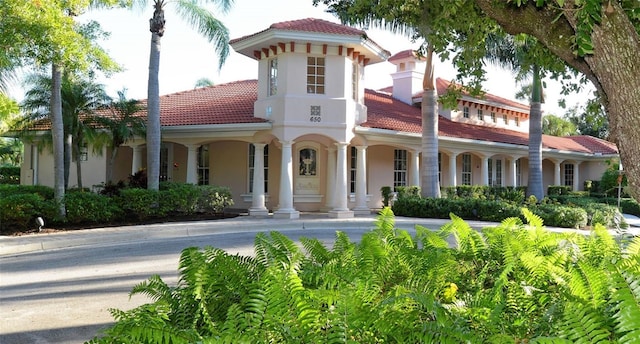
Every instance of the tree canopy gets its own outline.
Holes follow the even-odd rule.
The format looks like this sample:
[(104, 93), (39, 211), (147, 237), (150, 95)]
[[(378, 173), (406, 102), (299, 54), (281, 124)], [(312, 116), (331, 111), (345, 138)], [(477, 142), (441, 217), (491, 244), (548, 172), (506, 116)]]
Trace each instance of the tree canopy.
[(563, 72), (553, 71), (548, 75), (564, 82), (564, 92), (568, 93), (580, 88), (569, 76), (578, 74), (581, 80), (591, 82), (595, 87), (608, 116), (611, 133), (610, 139), (617, 144), (629, 178), (630, 189), (636, 198), (640, 198), (640, 133), (635, 128), (640, 127), (640, 65), (637, 61), (640, 54), (640, 2), (636, 0), (443, 0), (386, 0), (373, 2), (366, 0), (313, 0), (314, 5), (323, 3), (342, 20), (366, 26), (373, 25), (404, 33), (415, 38), (425, 38), (442, 59), (450, 59), (458, 70), (457, 81), (479, 90), (487, 74), (482, 59), (485, 54), (485, 40), (491, 34), (502, 31), (513, 35), (526, 34), (535, 37), (539, 43), (536, 63), (548, 71), (560, 59), (567, 67)]
[[(41, 1), (3, 0), (0, 6), (0, 16), (3, 20), (0, 24), (0, 48), (0, 71), (22, 66), (26, 64), (35, 62), (36, 67), (55, 62), (72, 69), (86, 69), (92, 66), (100, 66), (105, 70), (116, 70), (117, 66), (100, 46), (95, 43), (97, 24), (93, 22), (81, 27), (75, 23), (73, 16), (79, 14), (88, 9), (92, 2), (84, 0), (55, 0)], [(100, 0), (101, 5), (107, 6), (118, 4), (118, 0)]]

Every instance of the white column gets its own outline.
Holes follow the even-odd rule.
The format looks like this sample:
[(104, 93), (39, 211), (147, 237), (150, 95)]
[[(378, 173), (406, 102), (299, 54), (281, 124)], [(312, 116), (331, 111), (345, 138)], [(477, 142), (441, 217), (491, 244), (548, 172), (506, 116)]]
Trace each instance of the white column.
[(488, 178), (488, 157), (484, 156), (481, 159), (481, 185), (489, 185)]
[(411, 179), (410, 186), (415, 186), (420, 187), (420, 170), (419, 172), (420, 165), (419, 156), (419, 152), (415, 150), (413, 150), (412, 152), (411, 150), (412, 158), (411, 175)]
[(327, 179), (326, 194), (325, 199), (326, 201), (325, 206), (327, 210), (332, 210), (335, 206), (335, 201), (336, 185), (335, 181), (336, 175), (336, 148), (327, 148)]
[(554, 161), (554, 185), (558, 186), (561, 185), (561, 162), (559, 161)]
[(194, 145), (190, 144), (186, 145), (188, 152), (187, 156), (186, 183), (194, 184), (198, 184), (197, 177), (197, 152), (200, 145)]
[(449, 156), (449, 172), (450, 186), (455, 187), (457, 186), (457, 158), (458, 154), (456, 153), (451, 153)]
[(265, 205), (264, 178), (264, 147), (267, 145), (263, 143), (254, 143), (255, 150), (254, 153), (253, 174), (252, 195), (252, 205), (249, 211), (249, 216), (268, 216), (268, 210)]
[(292, 147), (293, 141), (280, 141), (282, 145), (281, 173), (280, 178), (279, 203), (280, 205), (278, 210), (274, 214), (274, 218), (283, 218), (292, 219), (299, 218), (299, 212), (293, 208), (293, 175), (292, 152)]
[(517, 173), (516, 167), (517, 161), (519, 158), (512, 157), (510, 160), (510, 166), (511, 182), (511, 186), (516, 187), (517, 187)]
[(131, 174), (133, 175), (139, 171), (141, 171), (140, 170), (142, 166), (142, 145), (137, 145), (133, 147), (132, 165)]
[(360, 215), (369, 215), (371, 212), (367, 204), (367, 191), (366, 168), (366, 146), (357, 146), (357, 160), (356, 183), (356, 204), (354, 209), (354, 213)]
[(579, 179), (580, 175), (579, 172), (579, 168), (580, 162), (577, 162), (575, 163), (574, 164), (573, 191), (579, 191), (580, 189), (580, 183)]
[(336, 193), (335, 206), (333, 210), (329, 211), (329, 217), (340, 218), (353, 217), (354, 213), (348, 209), (347, 188), (347, 147), (348, 143), (343, 142), (339, 143), (336, 143), (337, 147), (336, 178)]

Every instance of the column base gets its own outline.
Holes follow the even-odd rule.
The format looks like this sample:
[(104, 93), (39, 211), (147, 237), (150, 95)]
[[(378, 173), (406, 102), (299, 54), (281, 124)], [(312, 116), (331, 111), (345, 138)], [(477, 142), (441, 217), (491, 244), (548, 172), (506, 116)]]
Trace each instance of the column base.
[(269, 213), (268, 209), (264, 208), (250, 208), (249, 211), (249, 216), (263, 217), (267, 217), (269, 214)]
[(354, 216), (354, 212), (350, 210), (332, 210), (328, 212), (328, 217), (333, 218), (353, 218)]
[(353, 209), (354, 214), (357, 215), (370, 215), (372, 210), (367, 207), (357, 207)]
[(300, 217), (300, 213), (294, 209), (284, 209), (282, 210), (278, 210), (273, 213), (273, 217), (279, 219), (297, 219)]

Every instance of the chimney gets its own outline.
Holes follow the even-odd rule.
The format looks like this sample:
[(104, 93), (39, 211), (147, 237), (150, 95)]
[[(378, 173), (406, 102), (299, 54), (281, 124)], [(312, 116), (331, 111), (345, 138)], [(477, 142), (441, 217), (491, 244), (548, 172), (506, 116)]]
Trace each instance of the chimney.
[(421, 92), (424, 74), (425, 62), (425, 58), (421, 57), (419, 58), (414, 50), (406, 50), (397, 53), (387, 60), (396, 66), (396, 72), (392, 73), (393, 85), (392, 97), (412, 106), (413, 104), (413, 96)]

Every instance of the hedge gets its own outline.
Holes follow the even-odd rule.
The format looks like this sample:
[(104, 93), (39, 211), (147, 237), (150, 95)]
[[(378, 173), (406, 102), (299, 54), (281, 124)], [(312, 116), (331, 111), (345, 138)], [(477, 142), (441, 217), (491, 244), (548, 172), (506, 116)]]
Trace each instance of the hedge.
[[(501, 201), (472, 198), (462, 198), (456, 199), (411, 197), (407, 196), (400, 198), (393, 203), (392, 209), (393, 213), (399, 216), (426, 218), (439, 218), (444, 219), (449, 218), (451, 213), (463, 219), (499, 222), (510, 217), (522, 217), (521, 210), (525, 205)], [(581, 208), (557, 204), (526, 205), (534, 214), (541, 217), (547, 226), (570, 228), (581, 228), (586, 226), (589, 222), (588, 212)]]

